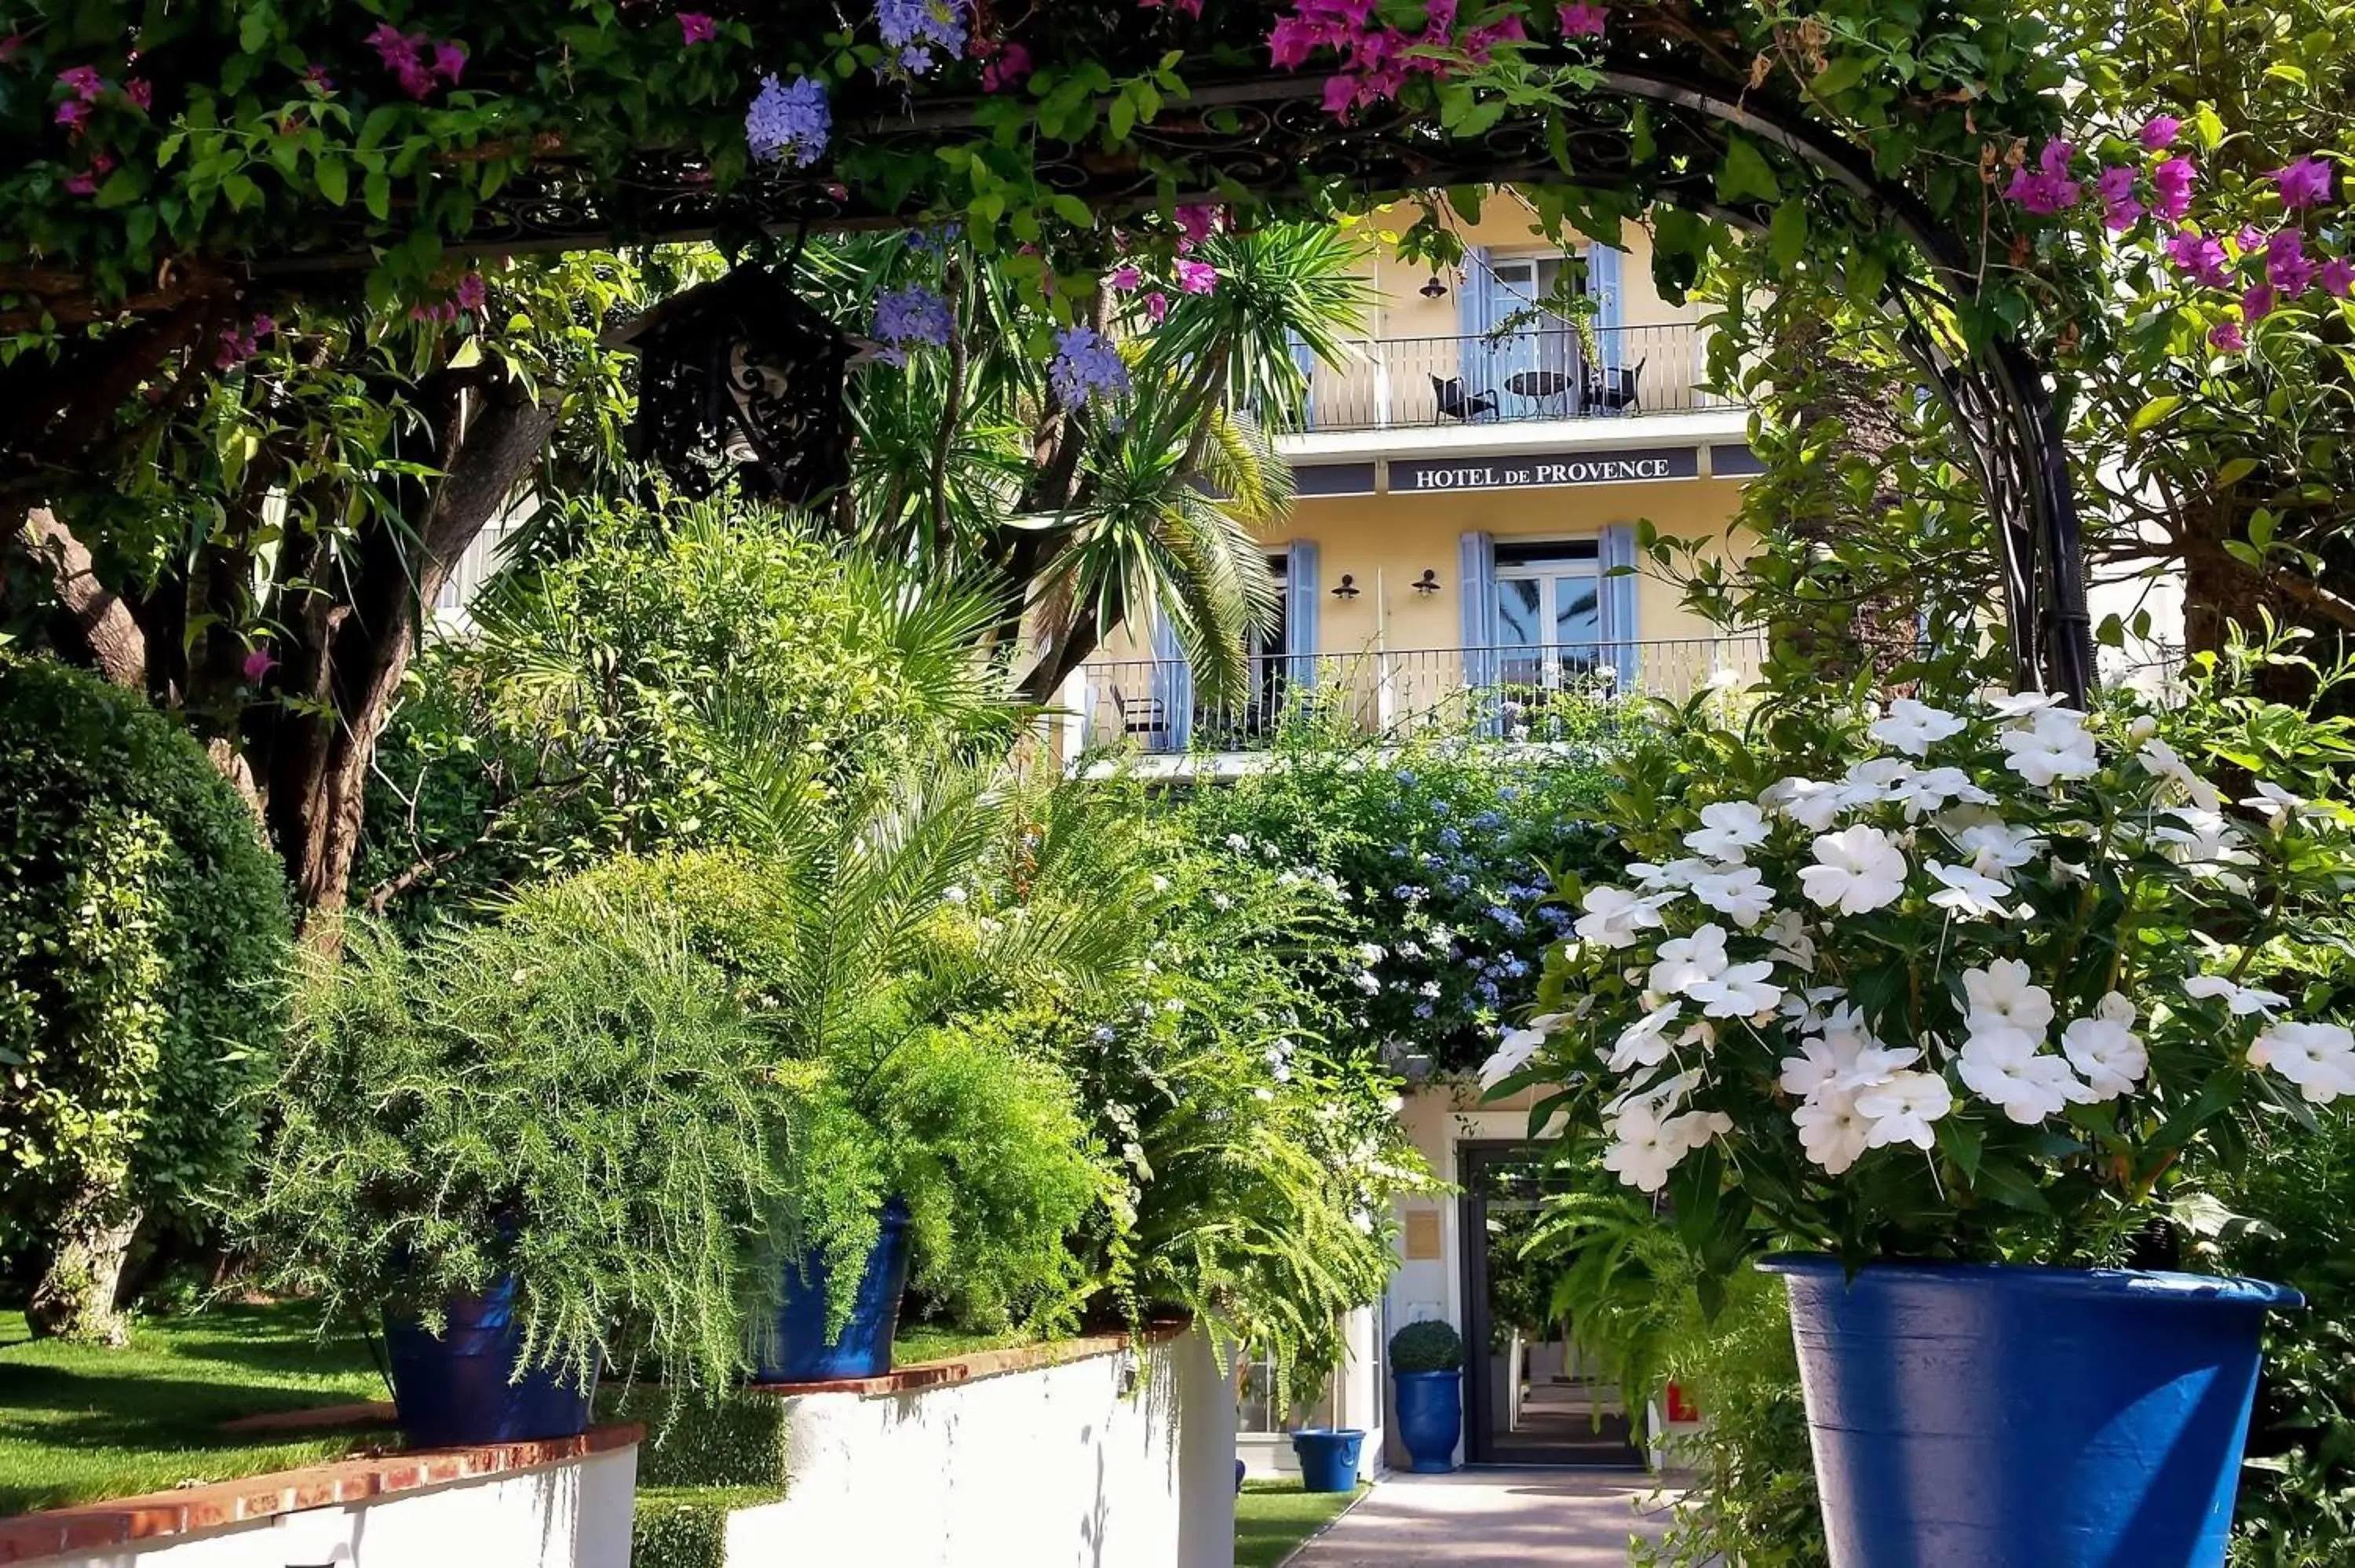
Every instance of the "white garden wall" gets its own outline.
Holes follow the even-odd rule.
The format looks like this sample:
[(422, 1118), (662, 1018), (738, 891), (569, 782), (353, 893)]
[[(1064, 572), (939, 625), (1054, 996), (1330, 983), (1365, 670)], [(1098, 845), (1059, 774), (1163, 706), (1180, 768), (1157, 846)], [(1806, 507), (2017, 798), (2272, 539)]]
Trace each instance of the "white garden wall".
[(816, 1564), (876, 1568), (1232, 1568), (1235, 1434), (1232, 1389), (1203, 1335), (1194, 1333), (1107, 1350), (1050, 1364), (916, 1389), (790, 1394), (787, 1497), (734, 1513), (727, 1532), (730, 1568)]
[[(562, 1445), (510, 1445), (438, 1455), (362, 1460), (0, 1522), (0, 1562), (38, 1568), (628, 1568), (636, 1454), (634, 1428), (620, 1440), (610, 1431)], [(43, 1554), (43, 1531), (68, 1551)]]

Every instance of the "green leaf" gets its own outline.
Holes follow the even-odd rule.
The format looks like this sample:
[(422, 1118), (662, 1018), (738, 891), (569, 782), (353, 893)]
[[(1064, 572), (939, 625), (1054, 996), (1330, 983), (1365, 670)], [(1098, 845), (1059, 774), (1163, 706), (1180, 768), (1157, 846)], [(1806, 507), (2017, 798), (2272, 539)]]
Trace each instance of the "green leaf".
[(1769, 228), (1769, 251), (1777, 267), (1788, 270), (1804, 259), (1809, 233), (1809, 220), (1804, 203), (1799, 198), (1786, 198), (1776, 207)]
[(1867, 68), (1869, 57), (1859, 54), (1840, 57), (1828, 62), (1809, 83), (1810, 90), (1819, 98), (1828, 100), (1854, 87), (1862, 78)]
[(2214, 482), (2218, 488), (2225, 488), (2236, 483), (2255, 471), (2259, 465), (2256, 459), (2243, 457), (2231, 460), (2220, 467)]
[(1774, 170), (1759, 149), (1746, 139), (1736, 135), (1730, 138), (1725, 160), (1717, 175), (1716, 190), (1719, 199), (1730, 204), (1753, 200), (1763, 203), (1775, 203), (1782, 199), (1781, 186)]
[(318, 161), (314, 173), (314, 177), (323, 198), (332, 206), (342, 207), (346, 203), (348, 194), (348, 167), (339, 156), (324, 155)]
[(391, 185), (389, 175), (380, 169), (370, 171), (363, 180), (363, 200), (368, 213), (378, 221), (387, 221), (389, 217)]
[(2151, 429), (2172, 414), (2181, 406), (2183, 399), (2180, 396), (2169, 394), (2155, 397), (2145, 403), (2133, 416), (2129, 424), (2129, 433), (2139, 434)]

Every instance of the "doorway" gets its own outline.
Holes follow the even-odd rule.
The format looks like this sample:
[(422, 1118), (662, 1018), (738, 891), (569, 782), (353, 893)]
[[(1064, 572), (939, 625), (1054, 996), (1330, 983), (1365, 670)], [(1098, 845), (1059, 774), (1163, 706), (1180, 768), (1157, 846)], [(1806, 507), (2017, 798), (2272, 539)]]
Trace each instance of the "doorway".
[(1543, 1150), (1519, 1142), (1464, 1142), (1458, 1148), (1465, 1313), (1466, 1460), (1474, 1464), (1641, 1467), (1645, 1462), (1637, 1427), (1615, 1383), (1598, 1372), (1577, 1345), (1576, 1325), (1548, 1322), (1551, 1277), (1518, 1258), (1519, 1243), (1533, 1229), (1547, 1194), (1561, 1185)]

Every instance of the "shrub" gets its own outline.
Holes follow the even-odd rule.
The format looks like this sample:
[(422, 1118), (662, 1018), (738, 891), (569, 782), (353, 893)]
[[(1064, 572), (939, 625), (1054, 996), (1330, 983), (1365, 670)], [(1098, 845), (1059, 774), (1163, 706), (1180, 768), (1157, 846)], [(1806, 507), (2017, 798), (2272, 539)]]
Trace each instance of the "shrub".
[(1389, 1361), (1393, 1372), (1406, 1374), (1459, 1370), (1464, 1361), (1464, 1343), (1455, 1328), (1441, 1319), (1426, 1319), (1407, 1324), (1393, 1334), (1389, 1344)]
[(238, 1180), (253, 1139), (258, 1105), (249, 1093), (271, 1075), (282, 1031), (290, 926), (282, 883), (252, 815), (189, 735), (136, 696), (46, 661), (0, 660), (0, 1061), (9, 1089), (0, 1096), (0, 1253), (37, 1253), (47, 1264), (31, 1314), (37, 1329), (112, 1338), (114, 1287), (133, 1227), (150, 1237), (202, 1227), (216, 1188)]

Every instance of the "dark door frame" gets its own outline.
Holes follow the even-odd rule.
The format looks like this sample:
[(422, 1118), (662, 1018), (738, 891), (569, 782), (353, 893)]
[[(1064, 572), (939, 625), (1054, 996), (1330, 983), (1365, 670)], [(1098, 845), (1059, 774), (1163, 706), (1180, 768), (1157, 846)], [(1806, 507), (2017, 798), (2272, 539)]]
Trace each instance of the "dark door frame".
[(1456, 1142), (1459, 1267), (1465, 1348), (1465, 1450), (1466, 1465), (1503, 1464), (1617, 1469), (1643, 1466), (1644, 1456), (1632, 1438), (1643, 1413), (1629, 1411), (1631, 1438), (1625, 1461), (1599, 1459), (1594, 1446), (1517, 1446), (1509, 1457), (1498, 1457), (1493, 1441), (1487, 1256), (1487, 1199), (1480, 1181), (1485, 1170), (1519, 1157), (1542, 1155), (1543, 1146), (1522, 1139), (1467, 1139)]

